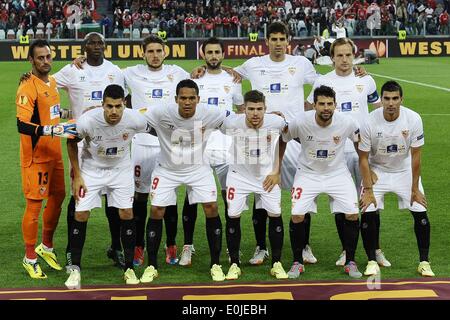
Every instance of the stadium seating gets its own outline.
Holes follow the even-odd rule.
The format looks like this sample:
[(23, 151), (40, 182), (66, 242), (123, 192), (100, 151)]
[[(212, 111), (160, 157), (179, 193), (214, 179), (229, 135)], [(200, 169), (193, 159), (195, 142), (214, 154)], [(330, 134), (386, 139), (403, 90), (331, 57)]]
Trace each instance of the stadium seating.
[(139, 29), (135, 28), (134, 30), (133, 28), (132, 35), (132, 39), (139, 39), (141, 38), (141, 34)]
[(7, 39), (11, 40), (12, 39), (16, 39), (16, 35), (14, 31), (15, 30), (9, 29), (7, 32)]

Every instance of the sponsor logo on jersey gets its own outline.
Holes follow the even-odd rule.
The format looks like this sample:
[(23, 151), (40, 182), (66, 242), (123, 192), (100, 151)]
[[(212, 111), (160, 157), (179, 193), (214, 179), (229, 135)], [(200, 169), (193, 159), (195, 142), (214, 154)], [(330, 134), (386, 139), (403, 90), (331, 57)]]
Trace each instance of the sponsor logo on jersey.
[(328, 150), (317, 150), (316, 154), (317, 158), (327, 158), (328, 156)]
[(127, 132), (122, 135), (124, 141), (126, 141), (128, 139), (129, 135), (129, 133)]
[(333, 142), (334, 140), (335, 144), (339, 144), (340, 140), (341, 142), (341, 137), (339, 136), (333, 136)]
[(171, 74), (167, 75), (167, 77), (172, 83), (174, 79), (174, 76)]
[(102, 100), (102, 91), (92, 91), (91, 94), (91, 99), (94, 100)]
[(228, 93), (230, 92), (231, 88), (230, 86), (225, 85), (224, 88), (225, 93), (229, 94)]
[(107, 148), (106, 151), (106, 155), (109, 156), (117, 155), (117, 151), (118, 151), (117, 147), (110, 147), (112, 148)]
[(382, 138), (383, 134), (382, 136), (382, 132), (377, 132), (377, 138)]
[(85, 76), (80, 76), (80, 82), (84, 82), (85, 80)]
[(270, 92), (273, 93), (280, 93), (281, 91), (281, 84), (279, 83), (273, 83), (275, 84), (270, 84)]
[(260, 75), (263, 76), (265, 75), (265, 70), (263, 69), (264, 70), (260, 70)]
[(289, 66), (288, 71), (291, 75), (294, 75), (296, 71), (296, 68), (294, 67), (290, 67)]
[(423, 133), (417, 137), (417, 140), (420, 140), (424, 138), (424, 134)]
[(409, 134), (409, 130), (402, 130), (402, 134), (404, 138), (407, 138)]
[(161, 89), (153, 89), (152, 92), (152, 98), (162, 98), (163, 94), (163, 90)]
[(50, 119), (52, 119), (59, 118), (60, 116), (60, 106), (61, 105), (57, 104), (50, 107)]
[(307, 141), (312, 141), (313, 140), (313, 136), (307, 136), (307, 140), (306, 138)]
[(95, 141), (102, 141), (102, 136), (94, 136), (92, 140)]
[(115, 76), (112, 74), (110, 74), (109, 73), (108, 78), (111, 83), (114, 82)]
[(362, 92), (364, 88), (364, 85), (356, 85), (356, 88), (359, 93), (363, 93)]
[(208, 101), (207, 103), (208, 105), (217, 106), (220, 104), (218, 103), (219, 101), (218, 97), (208, 97)]
[(398, 151), (398, 147), (395, 143), (394, 145), (391, 145), (387, 146), (387, 153), (397, 153)]
[(42, 186), (41, 186), (39, 190), (40, 194), (43, 195), (44, 195), (45, 191), (46, 191), (46, 187)]
[(352, 103), (350, 102), (344, 102), (342, 103), (341, 104), (341, 111), (344, 112), (352, 111)]

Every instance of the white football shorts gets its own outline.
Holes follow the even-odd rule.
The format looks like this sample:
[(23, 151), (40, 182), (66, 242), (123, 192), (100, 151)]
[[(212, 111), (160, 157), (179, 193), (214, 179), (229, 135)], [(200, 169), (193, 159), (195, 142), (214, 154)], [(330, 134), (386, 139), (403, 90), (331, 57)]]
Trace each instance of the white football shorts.
[(82, 165), (81, 169), (81, 173), (87, 189), (83, 198), (81, 198), (76, 204), (76, 211), (88, 211), (94, 208), (100, 208), (102, 204), (101, 194), (106, 194), (108, 201), (108, 206), (123, 209), (133, 208), (134, 188), (133, 171), (131, 166), (122, 167), (118, 168), (104, 169), (95, 168), (90, 166)]
[(317, 213), (317, 209), (315, 200), (319, 194), (324, 193), (330, 197), (330, 209), (332, 213), (358, 214), (359, 210), (357, 193), (354, 182), (351, 175), (347, 170), (344, 174), (334, 175), (306, 174), (298, 170), (295, 176), (293, 187), (291, 191), (292, 205), (292, 215), (303, 215), (309, 212)]
[(227, 193), (228, 215), (230, 217), (237, 217), (244, 211), (248, 209), (248, 197), (251, 193), (255, 193), (255, 203), (256, 209), (264, 209), (268, 212), (277, 215), (281, 215), (281, 188), (277, 185), (273, 188), (271, 192), (266, 192), (263, 188), (263, 182), (265, 178), (259, 179), (249, 176), (245, 176), (233, 170), (229, 170), (227, 178)]
[(132, 145), (131, 156), (133, 165), (134, 173), (135, 191), (141, 193), (149, 193), (150, 191), (152, 173), (156, 165), (158, 157), (160, 153), (160, 146), (148, 145), (142, 145), (133, 143)]
[(152, 175), (150, 195), (151, 204), (155, 206), (165, 207), (175, 205), (177, 200), (177, 195), (176, 188), (184, 184), (187, 188), (189, 204), (200, 203), (208, 203), (217, 201), (217, 190), (215, 181), (211, 167), (208, 165), (201, 166), (188, 172), (175, 171), (164, 168), (157, 164)]
[[(369, 212), (379, 209), (384, 209), (384, 194), (390, 192), (397, 194), (398, 198), (398, 203), (399, 209), (408, 209), (415, 212), (425, 212), (427, 208), (414, 201), (412, 206), (410, 206), (412, 182), (412, 171), (408, 170), (401, 172), (395, 172), (395, 173), (383, 171), (377, 168), (372, 168), (378, 177), (377, 181), (373, 186), (373, 192), (377, 202), (377, 208), (372, 204), (365, 210)], [(419, 179), (419, 189), (424, 195), (424, 190), (420, 178)]]

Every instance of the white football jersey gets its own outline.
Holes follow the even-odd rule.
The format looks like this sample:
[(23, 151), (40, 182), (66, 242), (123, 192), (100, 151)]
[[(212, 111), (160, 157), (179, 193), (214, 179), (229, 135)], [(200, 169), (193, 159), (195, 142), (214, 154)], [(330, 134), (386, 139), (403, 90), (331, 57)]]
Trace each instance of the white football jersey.
[(163, 167), (175, 171), (190, 171), (204, 165), (208, 165), (203, 158), (207, 140), (212, 131), (219, 128), (225, 119), (230, 113), (230, 111), (217, 108), (208, 108), (206, 105), (197, 105), (195, 114), (190, 118), (182, 118), (179, 113), (178, 109), (178, 105), (173, 105), (149, 108), (143, 115), (156, 132), (161, 146), (161, 152), (158, 159), (158, 163)]
[(332, 176), (341, 174), (348, 170), (345, 159), (345, 155), (344, 150), (347, 137), (357, 143), (359, 139), (359, 126), (353, 118), (342, 115), (342, 113), (334, 112), (331, 123), (326, 127), (322, 127), (317, 124), (315, 117), (316, 113), (315, 110), (309, 110), (293, 121), (289, 123), (289, 131), (286, 135), (287, 140), (299, 138), (302, 146), (302, 151), (300, 155), (298, 168), (303, 172), (315, 174), (328, 175)]
[(369, 161), (371, 166), (376, 167), (388, 172), (399, 172), (407, 170), (411, 170), (410, 148), (424, 146), (424, 134), (422, 120), (419, 114), (408, 108), (401, 106), (399, 117), (394, 121), (386, 121), (383, 114), (383, 108), (376, 109), (370, 113), (366, 123), (361, 126), (361, 140), (359, 144), (359, 149), (369, 153)]
[[(368, 117), (369, 111), (368, 103), (375, 103), (380, 101), (375, 82), (373, 78), (369, 75), (362, 77), (356, 77), (353, 72), (349, 75), (344, 77), (336, 75), (335, 69), (333, 71), (321, 76), (315, 81), (312, 89), (307, 99), (309, 103), (313, 104), (314, 100), (313, 95), (314, 89), (323, 85), (333, 88), (336, 93), (336, 111), (340, 112), (345, 115), (351, 116), (361, 125), (366, 118)], [(348, 152), (355, 152), (353, 141), (347, 140), (345, 151)]]
[(150, 128), (145, 119), (137, 110), (125, 109), (121, 120), (117, 125), (110, 125), (105, 121), (103, 108), (95, 108), (84, 113), (77, 121), (77, 131), (80, 138), (84, 138), (81, 155), (82, 165), (98, 168), (107, 168), (131, 166), (130, 151), (131, 140), (136, 133), (148, 132)]
[[(199, 87), (200, 103), (212, 108), (217, 107), (223, 110), (233, 111), (233, 105), (241, 105), (244, 103), (242, 93), (242, 84), (233, 82), (233, 77), (223, 70), (220, 74), (213, 74), (206, 72), (203, 77), (194, 80)], [(210, 136), (205, 150), (229, 150), (232, 142), (231, 138), (223, 134), (219, 131), (213, 131)]]
[(287, 124), (283, 118), (274, 114), (265, 114), (264, 121), (261, 127), (257, 129), (249, 128), (246, 122), (246, 114), (237, 114), (227, 118), (221, 127), (221, 131), (231, 136), (233, 141), (232, 154), (232, 159), (229, 170), (234, 170), (245, 176), (250, 176), (254, 177), (258, 180), (265, 177), (273, 171), (275, 162), (278, 157), (278, 149), (277, 147), (279, 138), (283, 130)]
[(69, 64), (64, 67), (54, 75), (58, 87), (67, 91), (69, 96), (70, 106), (74, 119), (78, 119), (85, 110), (93, 106), (102, 106), (103, 92), (106, 87), (111, 84), (116, 84), (125, 88), (123, 73), (120, 68), (109, 61), (104, 59), (100, 66), (90, 66), (87, 62), (83, 63), (83, 69), (79, 69)]
[[(169, 65), (163, 64), (161, 70), (157, 71), (151, 71), (147, 65), (141, 64), (132, 67), (128, 67), (123, 70), (127, 88), (131, 93), (131, 103), (133, 109), (150, 108), (156, 106), (166, 106), (170, 104), (175, 104), (176, 87), (179, 82), (190, 77), (189, 73), (175, 65)], [(158, 138), (150, 135), (136, 135), (133, 141), (138, 144), (145, 145), (159, 145)]]
[(266, 99), (267, 112), (276, 111), (282, 112), (288, 122), (294, 119), (300, 114), (304, 112), (304, 85), (307, 83), (312, 85), (318, 76), (311, 62), (303, 56), (298, 56), (286, 55), (284, 61), (280, 62), (275, 62), (271, 60), (269, 55), (258, 57), (253, 57), (240, 66), (235, 68), (236, 71), (251, 82), (252, 89), (261, 91), (265, 95)]

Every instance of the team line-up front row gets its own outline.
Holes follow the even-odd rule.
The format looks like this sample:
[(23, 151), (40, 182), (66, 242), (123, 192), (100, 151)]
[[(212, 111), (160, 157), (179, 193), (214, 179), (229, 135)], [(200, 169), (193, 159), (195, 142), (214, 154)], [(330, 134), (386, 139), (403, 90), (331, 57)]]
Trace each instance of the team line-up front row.
[[(354, 260), (360, 230), (359, 213), (361, 208), (361, 233), (368, 260), (364, 275), (374, 275), (380, 272), (376, 259), (377, 239), (376, 216), (383, 207), (384, 193), (393, 192), (398, 195), (400, 208), (408, 208), (414, 217), (415, 229), (420, 256), (419, 272), (424, 276), (434, 276), (428, 261), (430, 230), (426, 209), (427, 205), (420, 179), (420, 149), (424, 142), (422, 120), (417, 113), (401, 105), (403, 98), (402, 86), (393, 81), (386, 82), (381, 89), (381, 107), (372, 112), (362, 126), (352, 118), (335, 111), (336, 97), (333, 89), (323, 85), (313, 90), (314, 109), (301, 114), (288, 124), (281, 113), (266, 113), (265, 95), (254, 89), (244, 95), (244, 115), (199, 104), (199, 86), (190, 79), (179, 81), (176, 89), (175, 104), (139, 110), (126, 109), (124, 102), (124, 89), (118, 85), (109, 85), (104, 89), (102, 107), (86, 111), (75, 123), (61, 123), (42, 127), (42, 133), (48, 144), (48, 150), (58, 150), (59, 141), (53, 137), (67, 137), (69, 158), (73, 172), (72, 190), (76, 201), (75, 220), (70, 229), (71, 259), (70, 275), (65, 284), (69, 289), (80, 288), (81, 281), (80, 264), (90, 210), (101, 206), (101, 193), (106, 193), (109, 206), (118, 208), (124, 234), (121, 238), (125, 257), (125, 280), (127, 284), (149, 283), (158, 276), (157, 256), (162, 236), (162, 222), (166, 207), (176, 203), (178, 186), (186, 185), (189, 203), (202, 203), (206, 218), (206, 230), (211, 260), (211, 276), (214, 281), (233, 280), (241, 276), (240, 259), (240, 214), (247, 209), (248, 195), (254, 192), (256, 207), (267, 210), (269, 218), (269, 237), (272, 253), (272, 266), (270, 272), (276, 279), (297, 278), (304, 272), (302, 252), (305, 247), (305, 214), (317, 211), (316, 198), (323, 192), (330, 197), (330, 208), (332, 213), (344, 213), (343, 244), (346, 255), (344, 271), (354, 278), (362, 277)], [(132, 137), (138, 133), (148, 133), (157, 136), (161, 146), (161, 152), (151, 178), (151, 211), (146, 228), (148, 265), (140, 278), (136, 276), (133, 266), (136, 227), (133, 220), (134, 174), (130, 154)], [(203, 153), (209, 135), (215, 129), (233, 138), (232, 157), (226, 181), (228, 213), (226, 224), (226, 240), (231, 264), (226, 276), (219, 265), (222, 245), (222, 223), (218, 213), (216, 184), (211, 166), (197, 157)], [(294, 139), (302, 145), (292, 189), (292, 207), (289, 229), (293, 260), (293, 266), (286, 273), (280, 261), (284, 235), (281, 211), (280, 169), (287, 142)], [(344, 151), (347, 140), (351, 140), (358, 153), (362, 182), (360, 196), (346, 164)], [(54, 173), (38, 179), (60, 179), (59, 170), (37, 167), (28, 169)], [(42, 166), (61, 168), (61, 163), (43, 162)]]

